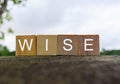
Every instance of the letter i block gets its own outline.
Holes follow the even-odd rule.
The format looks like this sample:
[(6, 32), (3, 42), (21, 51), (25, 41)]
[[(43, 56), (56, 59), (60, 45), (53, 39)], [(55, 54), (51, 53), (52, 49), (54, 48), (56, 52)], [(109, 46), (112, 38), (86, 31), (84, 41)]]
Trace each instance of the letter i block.
[(37, 35), (37, 55), (57, 55), (57, 35)]
[(79, 35), (79, 52), (78, 50), (79, 55), (99, 55), (99, 35)]
[(26, 35), (24, 36), (16, 36), (16, 56), (23, 56), (28, 55), (26, 56), (36, 55), (36, 36), (34, 35)]
[(60, 55), (78, 55), (78, 36), (76, 35), (58, 35), (58, 44), (57, 51), (58, 49), (57, 54)]

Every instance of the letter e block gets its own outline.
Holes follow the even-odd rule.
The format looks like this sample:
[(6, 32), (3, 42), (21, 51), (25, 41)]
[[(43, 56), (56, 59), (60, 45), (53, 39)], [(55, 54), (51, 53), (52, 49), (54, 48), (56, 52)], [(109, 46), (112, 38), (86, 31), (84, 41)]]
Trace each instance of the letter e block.
[(79, 55), (99, 55), (99, 35), (79, 35), (79, 52), (78, 50)]
[(16, 56), (23, 56), (28, 55), (26, 56), (36, 55), (36, 36), (34, 35), (26, 35), (24, 36), (16, 36)]
[(57, 55), (57, 35), (37, 35), (37, 55)]
[(57, 54), (60, 55), (78, 55), (78, 36), (76, 35), (58, 35), (58, 44), (57, 51), (58, 49)]

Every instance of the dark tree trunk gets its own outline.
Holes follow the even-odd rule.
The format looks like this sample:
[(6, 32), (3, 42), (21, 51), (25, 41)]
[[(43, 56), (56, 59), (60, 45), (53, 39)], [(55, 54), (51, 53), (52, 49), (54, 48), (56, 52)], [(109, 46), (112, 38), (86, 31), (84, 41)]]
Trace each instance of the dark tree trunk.
[(7, 10), (7, 6), (8, 0), (3, 0), (5, 1), (1, 4), (0, 11), (0, 19), (2, 19), (2, 14)]

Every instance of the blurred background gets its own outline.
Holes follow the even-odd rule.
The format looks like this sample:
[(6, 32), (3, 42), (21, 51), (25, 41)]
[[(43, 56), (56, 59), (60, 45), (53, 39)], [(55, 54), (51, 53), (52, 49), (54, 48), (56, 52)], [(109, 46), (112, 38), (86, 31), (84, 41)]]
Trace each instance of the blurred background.
[(15, 35), (42, 34), (99, 34), (100, 36), (100, 45), (101, 55), (120, 55), (120, 37), (119, 39), (120, 33), (120, 0), (0, 0), (0, 55), (3, 56), (10, 56), (10, 55), (14, 56), (15, 54)]

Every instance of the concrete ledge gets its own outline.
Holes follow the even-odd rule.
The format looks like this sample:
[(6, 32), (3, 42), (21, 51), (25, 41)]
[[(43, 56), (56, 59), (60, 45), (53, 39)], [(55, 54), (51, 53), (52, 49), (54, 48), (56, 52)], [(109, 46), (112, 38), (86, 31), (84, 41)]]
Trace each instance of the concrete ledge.
[(72, 83), (77, 84), (120, 84), (120, 56), (33, 56), (25, 57), (27, 56), (21, 57), (14, 57), (10, 56), (12, 57), (0, 57), (0, 84), (74, 84)]

